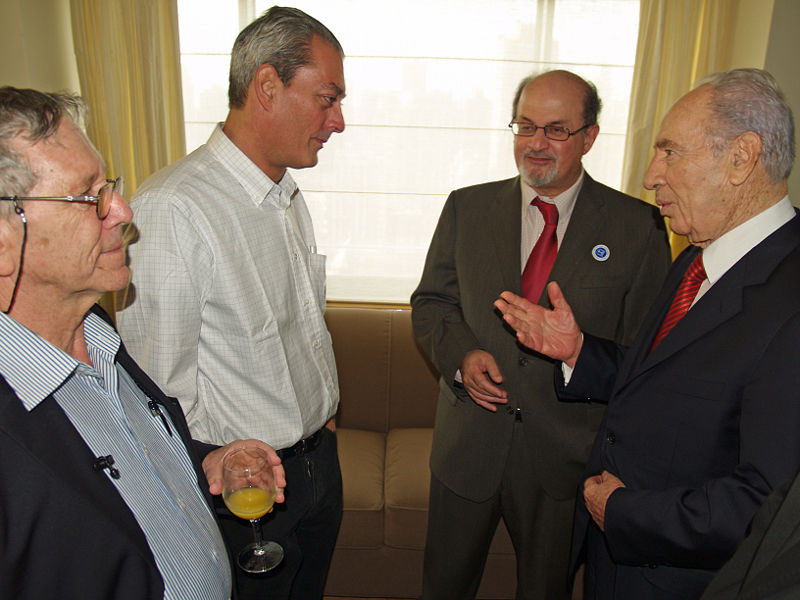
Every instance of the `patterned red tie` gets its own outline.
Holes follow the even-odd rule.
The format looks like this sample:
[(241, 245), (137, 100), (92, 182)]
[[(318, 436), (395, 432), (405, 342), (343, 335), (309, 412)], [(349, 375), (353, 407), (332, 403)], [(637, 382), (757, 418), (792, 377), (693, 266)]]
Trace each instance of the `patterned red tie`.
[(706, 275), (702, 260), (701, 252), (690, 265), (683, 277), (670, 307), (654, 339), (650, 349), (650, 353), (657, 347), (675, 325), (688, 311), (702, 283), (706, 279)]
[(522, 275), (522, 295), (534, 304), (538, 302), (547, 281), (557, 254), (558, 246), (556, 231), (558, 220), (558, 208), (553, 204), (542, 201), (538, 196), (530, 203), (539, 209), (545, 219), (545, 226), (534, 247), (528, 259)]

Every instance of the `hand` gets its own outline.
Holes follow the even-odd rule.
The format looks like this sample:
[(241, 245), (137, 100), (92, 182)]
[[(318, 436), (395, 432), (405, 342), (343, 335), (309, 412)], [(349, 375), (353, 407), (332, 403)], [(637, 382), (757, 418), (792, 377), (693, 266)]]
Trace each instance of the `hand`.
[(498, 386), (504, 380), (493, 355), (483, 350), (472, 350), (465, 355), (460, 368), (463, 384), (470, 397), (481, 407), (493, 412), (497, 410), (496, 404), (507, 404), (507, 392)]
[(504, 320), (517, 332), (517, 339), (528, 348), (562, 362), (573, 368), (582, 347), (583, 337), (569, 305), (566, 301), (560, 288), (556, 282), (549, 282), (547, 289), (553, 310), (544, 308), (508, 291), (504, 291), (494, 305), (503, 315)]
[(607, 502), (612, 493), (619, 488), (625, 488), (624, 484), (618, 477), (605, 470), (601, 474), (589, 478), (585, 481), (583, 494), (586, 507), (595, 522), (601, 531), (605, 532), (605, 510)]
[(222, 494), (223, 483), (222, 470), (222, 462), (225, 455), (232, 450), (246, 446), (254, 446), (264, 449), (269, 456), (269, 461), (272, 466), (274, 478), (278, 489), (275, 502), (279, 503), (284, 502), (284, 489), (286, 485), (285, 473), (279, 457), (273, 448), (260, 440), (250, 439), (246, 440), (238, 440), (209, 453), (202, 462), (202, 466), (209, 484), (209, 490), (212, 495)]
[(325, 427), (331, 431), (331, 432), (335, 432), (336, 431), (336, 427), (335, 416), (330, 419), (325, 423)]

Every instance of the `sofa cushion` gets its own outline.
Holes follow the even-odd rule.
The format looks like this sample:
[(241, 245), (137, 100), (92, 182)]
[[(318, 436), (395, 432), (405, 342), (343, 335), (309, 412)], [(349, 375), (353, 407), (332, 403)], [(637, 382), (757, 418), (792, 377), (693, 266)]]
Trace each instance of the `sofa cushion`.
[(424, 549), (429, 497), (430, 469), (429, 464), (433, 433), (433, 428), (396, 428), (389, 431), (386, 442), (385, 521), (385, 544), (397, 548)]
[(337, 545), (354, 548), (379, 547), (383, 544), (384, 472), (386, 443), (384, 434), (370, 431), (344, 428), (337, 428), (338, 451), (343, 481), (343, 497), (344, 509)]

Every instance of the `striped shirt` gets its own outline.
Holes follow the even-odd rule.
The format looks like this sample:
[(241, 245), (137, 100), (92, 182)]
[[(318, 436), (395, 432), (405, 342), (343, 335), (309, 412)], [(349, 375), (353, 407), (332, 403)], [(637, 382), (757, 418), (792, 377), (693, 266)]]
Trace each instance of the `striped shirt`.
[(110, 479), (135, 517), (145, 535), (165, 584), (164, 598), (169, 600), (226, 599), (230, 597), (231, 575), (228, 557), (216, 522), (197, 484), (196, 474), (181, 437), (177, 435), (166, 411), (162, 411), (167, 423), (150, 411), (147, 398), (124, 369), (114, 362), (121, 341), (114, 329), (92, 313), (84, 320), (84, 334), (93, 367), (65, 353), (4, 314), (0, 314), (0, 372), (29, 412), (51, 394), (95, 455), (112, 455), (120, 477)]

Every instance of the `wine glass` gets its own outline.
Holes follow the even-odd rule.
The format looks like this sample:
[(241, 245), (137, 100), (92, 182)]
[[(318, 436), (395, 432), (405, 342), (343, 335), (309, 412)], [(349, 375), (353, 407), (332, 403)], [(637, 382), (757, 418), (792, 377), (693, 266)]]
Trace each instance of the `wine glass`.
[(284, 554), (283, 548), (277, 543), (270, 541), (262, 542), (260, 520), (271, 508), (277, 493), (277, 488), (267, 453), (261, 449), (251, 445), (231, 451), (223, 458), (223, 500), (230, 511), (238, 517), (249, 520), (252, 525), (255, 541), (244, 548), (238, 555), (238, 564), (241, 569), (249, 573), (262, 573), (273, 569), (282, 561)]

